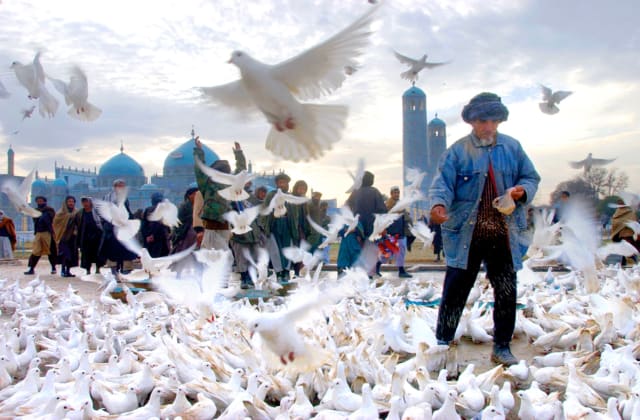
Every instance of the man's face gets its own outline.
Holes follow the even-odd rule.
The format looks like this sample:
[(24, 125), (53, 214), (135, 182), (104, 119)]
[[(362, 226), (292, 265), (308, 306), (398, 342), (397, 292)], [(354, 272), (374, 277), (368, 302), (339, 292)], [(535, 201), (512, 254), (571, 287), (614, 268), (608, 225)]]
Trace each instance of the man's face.
[(297, 189), (295, 192), (297, 195), (302, 196), (306, 195), (307, 191), (307, 187), (303, 185), (298, 185)]
[(70, 198), (66, 200), (66, 204), (69, 209), (72, 210), (75, 208), (75, 200)]
[(283, 192), (287, 192), (289, 188), (289, 181), (288, 181), (285, 179), (279, 179), (276, 184), (277, 188), (283, 191)]
[(46, 203), (46, 201), (40, 198), (36, 200), (37, 207), (38, 206), (44, 206)]
[(123, 192), (126, 187), (126, 184), (123, 182), (119, 182), (114, 185), (114, 190), (118, 192)]
[(390, 193), (392, 199), (397, 200), (399, 200), (400, 196), (400, 191), (398, 190), (392, 190)]
[(266, 196), (266, 190), (262, 189), (258, 189), (256, 193), (256, 197), (260, 200), (264, 200), (264, 199)]
[(87, 200), (83, 201), (82, 200), (82, 205), (84, 210), (86, 211), (90, 211), (92, 208), (92, 206), (91, 201)]
[(496, 136), (498, 126), (500, 123), (500, 121), (488, 120), (475, 120), (470, 123), (473, 128), (473, 133), (480, 139), (493, 140)]

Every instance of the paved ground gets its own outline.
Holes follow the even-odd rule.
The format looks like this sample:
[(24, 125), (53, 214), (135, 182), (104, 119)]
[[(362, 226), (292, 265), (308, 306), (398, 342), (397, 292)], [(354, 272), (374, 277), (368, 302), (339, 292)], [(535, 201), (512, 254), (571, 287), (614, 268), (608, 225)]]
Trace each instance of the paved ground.
[[(72, 273), (77, 274), (77, 278), (63, 278), (58, 274), (53, 276), (49, 272), (49, 264), (45, 261), (41, 261), (36, 271), (49, 286), (58, 291), (65, 291), (69, 284), (86, 300), (94, 298), (97, 294), (97, 284), (80, 280), (80, 274), (85, 271), (78, 268), (72, 269)], [(494, 367), (489, 358), (491, 351), (491, 344), (476, 344), (463, 339), (458, 346), (458, 364), (463, 367), (470, 363), (475, 363), (477, 372), (482, 372)], [(22, 274), (26, 269), (26, 260), (16, 260), (8, 264), (0, 262), (0, 279), (7, 278), (12, 281), (18, 279), (24, 284), (35, 277)], [(512, 349), (516, 357), (526, 359), (530, 362), (538, 353), (525, 339), (515, 338), (512, 344)], [(413, 275), (425, 275), (437, 281), (442, 281), (444, 274), (443, 270), (418, 274)], [(393, 271), (388, 271), (383, 274), (387, 281), (399, 282)]]

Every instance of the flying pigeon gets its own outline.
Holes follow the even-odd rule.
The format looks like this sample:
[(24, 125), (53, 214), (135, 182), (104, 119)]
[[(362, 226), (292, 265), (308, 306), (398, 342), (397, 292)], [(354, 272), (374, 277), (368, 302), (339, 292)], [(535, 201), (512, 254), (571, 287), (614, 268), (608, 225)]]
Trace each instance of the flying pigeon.
[(244, 189), (245, 185), (258, 176), (243, 170), (236, 174), (228, 174), (209, 167), (203, 163), (198, 159), (196, 159), (196, 163), (203, 173), (204, 173), (213, 181), (225, 185), (229, 185), (229, 187), (219, 190), (218, 194), (228, 201), (241, 201), (249, 198), (249, 194)]
[(374, 221), (373, 230), (369, 238), (369, 240), (373, 242), (377, 240), (381, 237), (383, 232), (397, 219), (403, 215), (400, 213), (386, 213), (384, 214), (374, 214)]
[(104, 220), (113, 224), (115, 233), (118, 240), (122, 242), (129, 240), (139, 231), (140, 225), (140, 220), (136, 219), (129, 219), (129, 214), (124, 204), (126, 197), (123, 197), (116, 203), (100, 200), (96, 200), (94, 201), (97, 212)]
[(289, 59), (275, 65), (264, 64), (242, 51), (234, 51), (229, 61), (240, 69), (240, 80), (219, 86), (200, 88), (205, 98), (236, 108), (244, 109), (258, 107), (272, 127), (266, 140), (266, 148), (276, 155), (294, 161), (317, 159), (340, 138), (346, 122), (348, 107), (340, 105), (323, 105), (304, 103), (298, 101), (314, 99), (332, 92), (339, 88), (346, 78), (345, 67), (357, 65), (356, 60), (362, 53), (372, 32), (369, 28), (379, 7), (375, 6), (349, 26), (327, 40)]
[(363, 158), (358, 159), (358, 165), (355, 174), (348, 171), (349, 174), (352, 179), (353, 183), (351, 187), (345, 193), (351, 193), (361, 187), (365, 170), (365, 162)]
[(16, 61), (13, 62), (10, 67), (14, 72), (20, 84), (24, 86), (27, 90), (29, 99), (39, 99), (39, 112), (41, 116), (53, 117), (57, 111), (58, 106), (58, 102), (55, 98), (47, 89), (45, 85), (45, 73), (40, 61), (40, 52), (37, 52), (31, 64), (24, 65)]
[(273, 210), (274, 217), (279, 218), (285, 215), (287, 211), (285, 204), (287, 203), (298, 204), (303, 204), (309, 201), (309, 199), (305, 197), (301, 197), (285, 193), (278, 189), (267, 207), (261, 211), (261, 215), (269, 215)]
[(28, 118), (31, 118), (34, 111), (36, 107), (35, 108), (35, 105), (28, 109), (23, 109), (21, 112), (23, 117), (22, 119), (23, 121)]
[(232, 225), (233, 228), (231, 230), (234, 234), (239, 235), (246, 234), (252, 230), (251, 224), (256, 218), (259, 214), (260, 210), (261, 209), (257, 206), (247, 208), (240, 212), (232, 211), (223, 214), (223, 218)]
[(5, 193), (16, 210), (21, 213), (30, 217), (41, 217), (41, 212), (33, 208), (28, 205), (28, 197), (31, 190), (31, 186), (35, 177), (35, 172), (33, 169), (24, 179), (20, 185), (16, 185), (10, 180), (5, 182), (0, 189), (4, 193)]
[(170, 227), (178, 227), (181, 223), (178, 217), (178, 210), (176, 206), (172, 202), (167, 199), (165, 199), (156, 205), (155, 210), (148, 215), (148, 220), (153, 221), (160, 221), (164, 225)]
[(93, 121), (101, 115), (102, 110), (88, 102), (88, 84), (86, 74), (77, 66), (72, 68), (71, 75), (69, 83), (49, 77), (54, 86), (65, 98), (65, 103), (72, 106), (68, 111), (68, 115), (76, 119), (83, 121)]
[(396, 58), (402, 63), (410, 67), (407, 71), (403, 72), (400, 76), (404, 79), (414, 83), (418, 80), (418, 76), (421, 71), (426, 68), (429, 69), (444, 65), (450, 62), (427, 62), (427, 54), (424, 54), (421, 59), (413, 59), (409, 57), (403, 55), (395, 51), (393, 51)]
[(539, 105), (541, 111), (546, 114), (552, 115), (558, 113), (560, 109), (555, 105), (557, 104), (567, 97), (573, 93), (570, 91), (558, 91), (554, 92), (549, 88), (543, 85), (540, 85), (542, 91), (543, 97), (543, 102), (540, 102)]
[[(5, 99), (11, 96), (10, 95), (10, 94), (0, 80), (0, 99)], [(345, 70), (346, 72), (346, 69)]]
[(575, 169), (579, 169), (583, 168), (585, 174), (591, 170), (593, 166), (604, 166), (616, 160), (617, 159), (609, 159), (593, 158), (591, 153), (589, 153), (586, 159), (579, 161), (574, 161), (570, 162), (570, 166)]
[(411, 233), (418, 239), (423, 242), (423, 249), (428, 247), (433, 243), (434, 234), (429, 228), (423, 221), (419, 221), (414, 225), (409, 227)]

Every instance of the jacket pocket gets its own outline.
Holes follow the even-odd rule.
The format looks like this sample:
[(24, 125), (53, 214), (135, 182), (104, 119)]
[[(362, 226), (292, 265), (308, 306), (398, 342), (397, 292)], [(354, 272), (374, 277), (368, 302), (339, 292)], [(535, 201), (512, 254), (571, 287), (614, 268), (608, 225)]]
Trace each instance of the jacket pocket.
[(455, 200), (460, 201), (476, 201), (478, 195), (480, 178), (484, 179), (485, 178), (480, 176), (480, 171), (461, 171), (456, 175), (455, 196)]

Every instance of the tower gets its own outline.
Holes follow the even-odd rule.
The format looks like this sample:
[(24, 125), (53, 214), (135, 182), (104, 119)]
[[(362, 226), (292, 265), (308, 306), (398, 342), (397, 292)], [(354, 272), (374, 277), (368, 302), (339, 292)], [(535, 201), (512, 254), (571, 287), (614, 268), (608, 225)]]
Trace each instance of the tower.
[[(404, 92), (402, 99), (403, 105), (403, 185), (407, 186), (406, 173), (408, 168), (414, 168), (423, 172), (428, 172), (427, 120), (426, 113), (426, 95), (422, 90), (414, 86)], [(419, 202), (414, 205), (414, 210), (426, 210), (426, 203)], [(421, 186), (422, 192), (427, 195), (428, 184), (424, 180)], [(419, 212), (412, 212), (414, 217), (419, 216)]]
[(428, 165), (427, 176), (425, 177), (425, 181), (428, 188), (438, 172), (438, 162), (441, 156), (446, 151), (446, 125), (444, 121), (438, 118), (437, 112), (435, 116), (428, 124)]
[(15, 175), (14, 170), (15, 172), (14, 161), (14, 155), (15, 155), (11, 145), (10, 146), (7, 153), (8, 161), (8, 166), (7, 173), (10, 177)]

